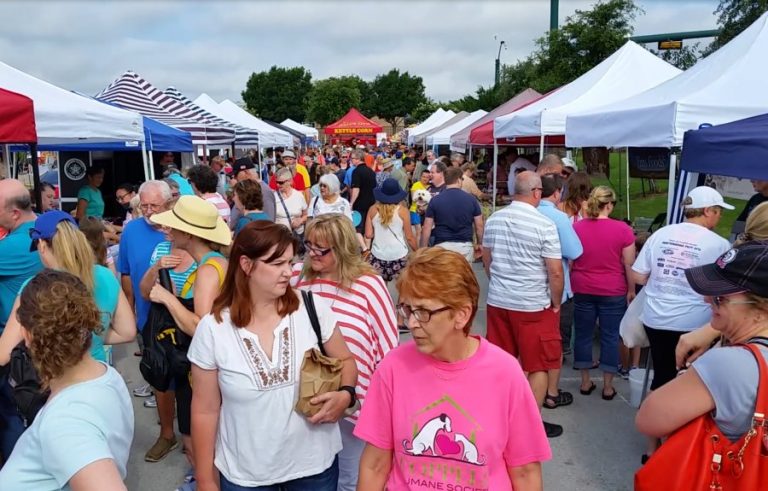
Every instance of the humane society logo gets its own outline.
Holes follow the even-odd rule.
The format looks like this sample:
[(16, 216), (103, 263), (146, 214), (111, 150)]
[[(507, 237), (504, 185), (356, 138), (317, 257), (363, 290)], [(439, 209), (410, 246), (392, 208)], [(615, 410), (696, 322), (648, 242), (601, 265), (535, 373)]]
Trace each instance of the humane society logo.
[(489, 485), (489, 472), (487, 466), (487, 457), (479, 450), (477, 442), (477, 433), (482, 431), (478, 423), (450, 397), (446, 395), (431, 404), (413, 416), (413, 428), (411, 438), (406, 438), (401, 441), (402, 450), (397, 450), (395, 459), (411, 488), (420, 487), (450, 491), (480, 491), (487, 490)]

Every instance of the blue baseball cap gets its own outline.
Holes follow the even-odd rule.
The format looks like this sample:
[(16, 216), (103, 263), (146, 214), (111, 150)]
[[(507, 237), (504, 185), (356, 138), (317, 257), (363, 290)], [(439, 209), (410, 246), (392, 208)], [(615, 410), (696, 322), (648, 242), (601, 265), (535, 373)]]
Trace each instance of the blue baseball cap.
[(55, 235), (58, 224), (63, 221), (68, 221), (76, 228), (78, 227), (77, 223), (73, 217), (69, 214), (59, 210), (50, 210), (38, 216), (33, 226), (29, 231), (29, 235), (32, 240), (30, 247), (30, 252), (37, 251), (37, 245), (39, 240), (49, 240)]

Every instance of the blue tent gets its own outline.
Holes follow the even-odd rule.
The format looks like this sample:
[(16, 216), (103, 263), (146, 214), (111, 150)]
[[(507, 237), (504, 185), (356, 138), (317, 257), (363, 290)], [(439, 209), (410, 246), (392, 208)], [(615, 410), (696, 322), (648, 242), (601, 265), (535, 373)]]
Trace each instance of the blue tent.
[[(143, 116), (145, 139), (147, 150), (169, 152), (193, 152), (192, 136), (189, 132), (176, 129), (150, 118)], [(62, 145), (42, 145), (37, 148), (41, 150), (93, 151), (136, 151), (141, 149), (139, 142), (111, 142), (107, 143), (97, 143)]]
[(768, 113), (729, 123), (687, 131), (684, 135), (681, 160), (681, 169), (685, 171), (743, 178), (755, 180), (768, 180)]

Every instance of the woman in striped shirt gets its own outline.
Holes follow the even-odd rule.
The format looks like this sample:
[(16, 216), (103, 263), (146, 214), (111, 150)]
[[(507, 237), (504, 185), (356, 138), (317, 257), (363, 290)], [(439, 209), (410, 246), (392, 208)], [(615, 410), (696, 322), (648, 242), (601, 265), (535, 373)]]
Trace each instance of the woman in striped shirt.
[[(317, 217), (308, 224), (305, 231), (307, 255), (304, 263), (295, 265), (292, 283), (295, 287), (309, 291), (331, 302), (331, 309), (336, 315), (339, 328), (356, 361), (358, 372), (358, 380), (356, 389), (357, 399), (363, 404), (373, 372), (386, 353), (395, 347), (399, 341), (393, 302), (384, 282), (374, 269), (361, 258), (354, 228), (350, 220), (340, 214), (326, 214)], [(358, 412), (340, 422), (343, 449), (339, 454), (339, 491), (354, 490), (357, 482), (359, 461), (365, 443), (352, 435)]]

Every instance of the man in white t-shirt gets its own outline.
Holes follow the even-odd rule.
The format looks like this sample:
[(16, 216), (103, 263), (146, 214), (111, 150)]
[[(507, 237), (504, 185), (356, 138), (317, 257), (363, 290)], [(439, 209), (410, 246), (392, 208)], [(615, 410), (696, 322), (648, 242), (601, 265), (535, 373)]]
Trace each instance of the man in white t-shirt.
[(524, 157), (519, 155), (516, 148), (512, 147), (507, 151), (507, 160), (509, 167), (507, 184), (510, 197), (514, 195), (514, 184), (517, 176), (520, 172), (527, 171), (537, 171), (537, 166)]
[(711, 309), (704, 299), (691, 288), (685, 276), (685, 269), (711, 263), (730, 248), (729, 242), (712, 231), (720, 221), (723, 208), (733, 211), (734, 207), (724, 202), (722, 196), (714, 189), (704, 185), (691, 190), (683, 203), (686, 222), (665, 226), (654, 233), (646, 242), (632, 267), (635, 283), (645, 285), (646, 301), (641, 318), (649, 338), (655, 375), (651, 388), (656, 389), (676, 376), (675, 349), (680, 336), (709, 322), (711, 318)]

